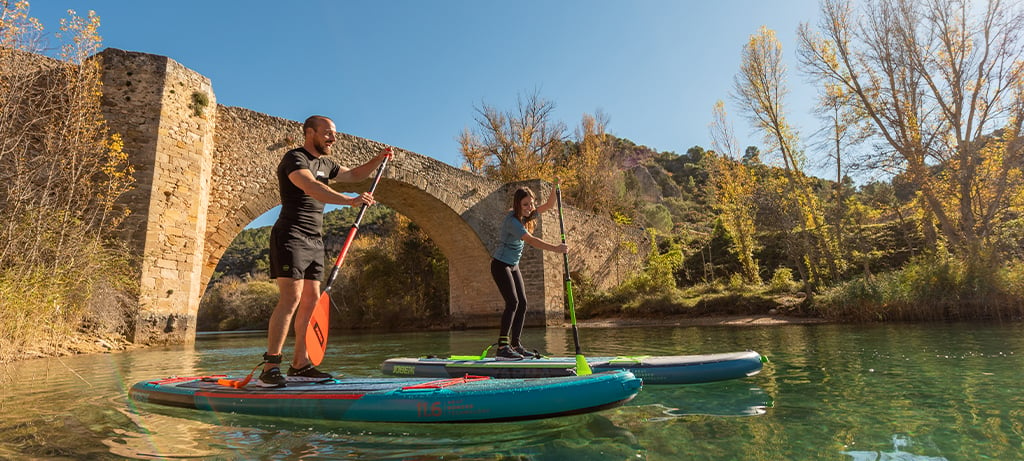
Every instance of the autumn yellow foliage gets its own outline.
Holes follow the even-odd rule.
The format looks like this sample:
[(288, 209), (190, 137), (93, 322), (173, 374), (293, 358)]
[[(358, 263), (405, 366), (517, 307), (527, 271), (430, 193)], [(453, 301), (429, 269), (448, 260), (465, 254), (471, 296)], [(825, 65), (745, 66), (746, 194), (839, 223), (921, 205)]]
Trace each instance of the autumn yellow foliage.
[(134, 286), (130, 272), (134, 266), (132, 255), (115, 239), (129, 210), (118, 205), (118, 199), (132, 187), (134, 178), (120, 135), (109, 133), (101, 112), (102, 85), (98, 61), (89, 58), (100, 48), (99, 19), (92, 11), (84, 18), (70, 10), (53, 36), (61, 45), (56, 56), (43, 57), (43, 25), (29, 15), (29, 2), (0, 3), (0, 104), (4, 109), (0, 114), (0, 362), (31, 355), (59, 353), (75, 335), (83, 331), (121, 334), (126, 330)]

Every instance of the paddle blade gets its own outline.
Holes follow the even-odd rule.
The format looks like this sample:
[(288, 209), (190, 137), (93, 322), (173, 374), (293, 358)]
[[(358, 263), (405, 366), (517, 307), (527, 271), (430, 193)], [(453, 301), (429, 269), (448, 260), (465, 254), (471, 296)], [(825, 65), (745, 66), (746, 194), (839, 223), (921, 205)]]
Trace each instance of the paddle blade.
[(592, 371), (583, 355), (578, 354), (576, 357), (576, 374), (579, 376), (587, 375), (591, 375)]
[(330, 305), (330, 293), (325, 291), (320, 297), (314, 309), (306, 331), (305, 341), (308, 358), (314, 366), (319, 366), (325, 355), (328, 336)]

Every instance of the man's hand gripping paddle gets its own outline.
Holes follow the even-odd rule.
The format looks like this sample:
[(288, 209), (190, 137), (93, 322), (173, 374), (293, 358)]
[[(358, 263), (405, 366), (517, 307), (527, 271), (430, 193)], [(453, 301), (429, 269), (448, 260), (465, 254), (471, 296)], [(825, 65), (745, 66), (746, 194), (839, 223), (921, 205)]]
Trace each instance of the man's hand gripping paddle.
[[(355, 220), (348, 233), (342, 248), (336, 260), (312, 314), (311, 318), (306, 330), (305, 341), (308, 356), (313, 366), (318, 366), (325, 356), (328, 335), (330, 306), (331, 302), (330, 290), (352, 242), (357, 232), (362, 218), (368, 206), (365, 202), (361, 207)], [(393, 154), (392, 147), (387, 147), (388, 154), (378, 168), (371, 186), (368, 192), (372, 194), (375, 190), (382, 176), (388, 162)]]

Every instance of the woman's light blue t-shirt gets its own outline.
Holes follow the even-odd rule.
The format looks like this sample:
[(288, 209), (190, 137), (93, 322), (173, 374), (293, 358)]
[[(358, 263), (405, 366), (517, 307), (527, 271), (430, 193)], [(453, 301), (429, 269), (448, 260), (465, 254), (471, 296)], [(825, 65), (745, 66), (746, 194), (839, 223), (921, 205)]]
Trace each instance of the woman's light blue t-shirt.
[(524, 246), (524, 242), (521, 237), (528, 232), (523, 223), (515, 217), (514, 212), (509, 212), (503, 220), (499, 234), (499, 245), (492, 255), (493, 258), (510, 265), (517, 265), (520, 260)]

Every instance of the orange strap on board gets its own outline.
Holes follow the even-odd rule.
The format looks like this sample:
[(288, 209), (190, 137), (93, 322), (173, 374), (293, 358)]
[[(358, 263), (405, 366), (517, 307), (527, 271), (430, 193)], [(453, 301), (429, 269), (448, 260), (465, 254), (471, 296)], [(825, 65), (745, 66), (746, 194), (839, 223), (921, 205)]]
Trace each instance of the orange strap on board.
[(443, 388), (455, 385), (462, 384), (469, 382), (487, 380), (492, 378), (485, 376), (467, 375), (466, 376), (439, 380), (431, 381), (415, 385), (403, 387), (401, 390)]

